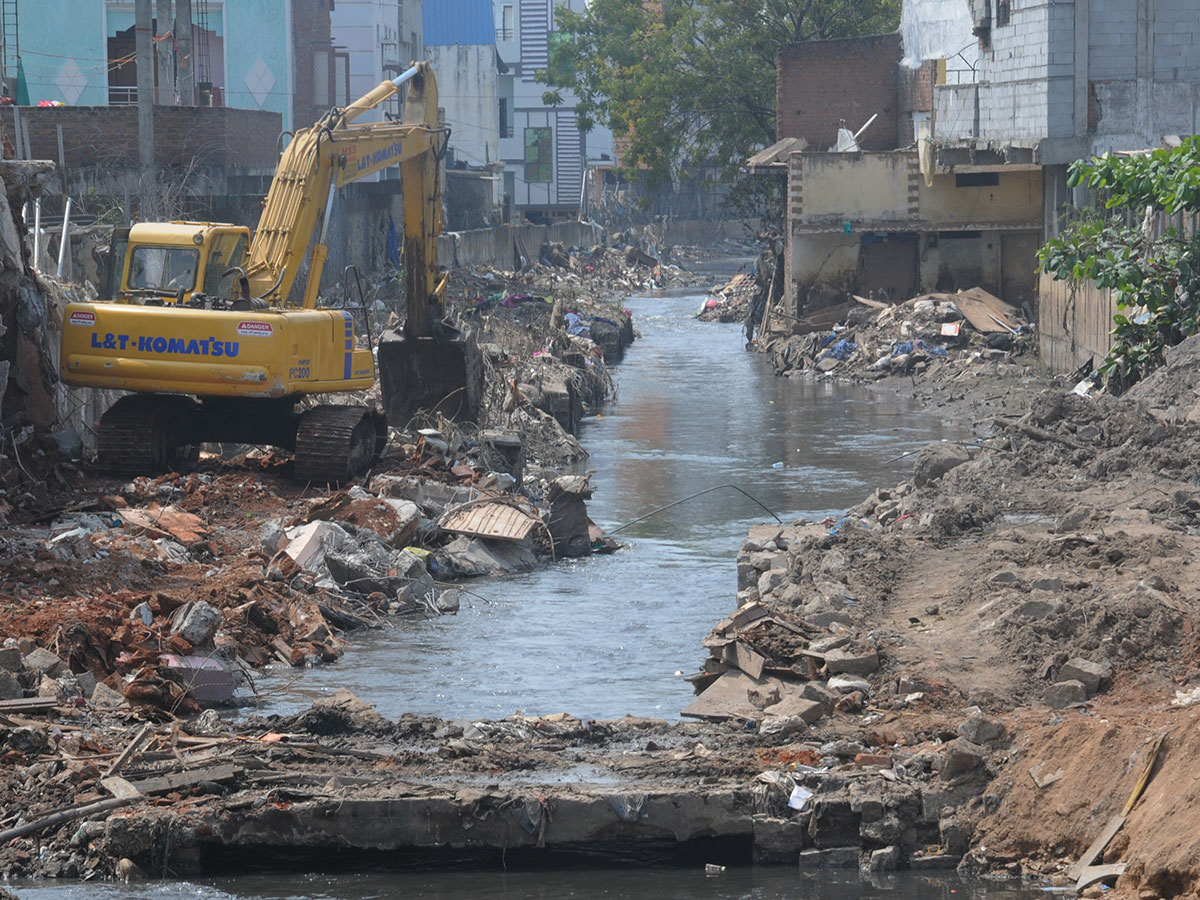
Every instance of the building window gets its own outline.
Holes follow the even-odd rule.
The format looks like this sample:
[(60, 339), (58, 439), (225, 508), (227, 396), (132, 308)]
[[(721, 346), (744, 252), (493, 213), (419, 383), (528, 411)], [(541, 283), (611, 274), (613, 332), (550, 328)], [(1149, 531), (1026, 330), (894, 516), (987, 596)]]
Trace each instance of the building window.
[(329, 51), (324, 49), (313, 49), (313, 105), (320, 108), (326, 108), (331, 106), (329, 75)]
[(526, 128), (524, 132), (524, 182), (529, 183), (550, 183), (553, 179), (552, 142), (552, 133), (549, 127)]
[(349, 105), (351, 101), (350, 92), (350, 56), (348, 52), (334, 52), (334, 101), (336, 105), (343, 106)]
[(972, 187), (977, 187), (998, 186), (999, 182), (999, 177), (998, 173), (992, 172), (974, 172), (970, 173), (955, 174), (955, 186), (959, 188)]
[(1009, 24), (1011, 12), (1011, 0), (997, 0), (996, 9), (996, 21), (995, 23), (997, 27), (1004, 26)]
[(498, 39), (502, 41), (510, 41), (514, 39), (514, 6), (510, 4), (502, 5), (501, 12), (501, 18), (499, 30)]
[(502, 138), (509, 138), (513, 137), (513, 125), (509, 113), (509, 98), (499, 98), (499, 136)]

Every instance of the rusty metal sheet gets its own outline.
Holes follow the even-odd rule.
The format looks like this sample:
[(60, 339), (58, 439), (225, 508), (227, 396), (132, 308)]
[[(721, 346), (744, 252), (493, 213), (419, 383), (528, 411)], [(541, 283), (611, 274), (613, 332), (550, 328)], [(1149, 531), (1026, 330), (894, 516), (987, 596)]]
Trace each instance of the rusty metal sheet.
[(497, 502), (488, 502), (463, 506), (448, 511), (442, 518), (439, 524), (443, 530), (466, 535), (503, 540), (519, 541), (527, 537), (538, 522), (535, 518), (509, 504)]

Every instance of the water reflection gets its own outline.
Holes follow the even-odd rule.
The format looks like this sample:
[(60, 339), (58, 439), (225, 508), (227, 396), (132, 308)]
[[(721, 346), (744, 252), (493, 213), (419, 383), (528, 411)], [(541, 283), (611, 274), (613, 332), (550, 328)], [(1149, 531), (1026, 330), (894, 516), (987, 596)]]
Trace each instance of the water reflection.
[(526, 900), (724, 900), (992, 900), (1032, 900), (1046, 895), (1037, 889), (906, 873), (884, 876), (869, 876), (837, 871), (801, 872), (792, 867), (730, 868), (719, 875), (707, 876), (702, 869), (583, 870), (506, 872), (352, 873), (325, 875), (244, 876), (195, 882), (151, 883), (126, 886), (109, 884), (15, 886), (21, 900), (177, 900), (188, 898), (203, 900), (352, 900), (476, 900), (499, 897)]

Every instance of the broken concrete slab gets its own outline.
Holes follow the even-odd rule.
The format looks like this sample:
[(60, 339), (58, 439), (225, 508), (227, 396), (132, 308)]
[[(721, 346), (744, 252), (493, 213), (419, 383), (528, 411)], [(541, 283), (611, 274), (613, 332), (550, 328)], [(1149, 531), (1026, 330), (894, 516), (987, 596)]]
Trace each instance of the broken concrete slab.
[(919, 451), (914, 467), (913, 482), (918, 487), (922, 487), (940, 478), (953, 469), (970, 461), (971, 457), (966, 448), (957, 444), (941, 443), (927, 444)]
[(788, 696), (776, 703), (766, 707), (761, 712), (768, 717), (800, 718), (807, 724), (813, 724), (825, 715), (826, 709), (820, 702), (809, 700), (797, 695)]
[(66, 663), (54, 653), (46, 648), (38, 647), (32, 651), (23, 658), (23, 668), (39, 676), (46, 675), (54, 677), (67, 669)]
[(339, 549), (352, 539), (346, 530), (337, 524), (322, 520), (318, 520), (287, 529), (286, 533), (289, 543), (282, 551), (301, 568), (310, 571), (316, 571), (322, 565), (326, 553), (332, 549)]
[(764, 715), (763, 710), (753, 702), (751, 695), (752, 691), (760, 697), (776, 692), (780, 697), (787, 689), (784, 682), (777, 678), (755, 679), (741, 671), (729, 671), (722, 675), (681, 712), (682, 716), (720, 720), (737, 718), (746, 719), (761, 719)]
[(529, 571), (536, 567), (537, 561), (532, 549), (526, 543), (506, 542), (493, 542), (483, 539), (460, 536), (436, 552), (433, 558), (433, 567), (437, 576), (451, 578), (484, 576)]
[(161, 654), (160, 663), (175, 674), (199, 703), (227, 703), (233, 698), (234, 682), (232, 672), (222, 660), (212, 656), (185, 656), (174, 654)]
[(180, 636), (194, 647), (207, 646), (212, 640), (223, 621), (222, 613), (204, 600), (188, 602), (179, 608), (174, 615), (172, 621), (171, 634)]
[(0, 700), (5, 700), (18, 699), (24, 696), (23, 688), (14, 675), (5, 669), (0, 669)]
[(962, 738), (957, 738), (947, 744), (943, 753), (940, 772), (943, 779), (949, 780), (961, 774), (978, 768), (984, 764), (989, 756), (986, 748)]
[(1007, 730), (1003, 723), (983, 715), (974, 715), (965, 720), (959, 727), (958, 732), (960, 736), (971, 743), (983, 745), (998, 743), (1004, 740), (1007, 736)]
[(858, 650), (847, 647), (840, 647), (827, 651), (824, 655), (826, 665), (831, 673), (838, 674), (854, 674), (861, 675), (870, 674), (878, 670), (880, 666), (878, 651), (872, 648)]

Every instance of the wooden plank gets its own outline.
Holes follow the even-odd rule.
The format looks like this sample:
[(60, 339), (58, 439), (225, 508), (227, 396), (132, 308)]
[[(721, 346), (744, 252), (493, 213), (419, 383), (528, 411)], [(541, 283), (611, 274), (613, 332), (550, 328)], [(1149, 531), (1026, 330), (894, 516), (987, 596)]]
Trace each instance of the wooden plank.
[(154, 725), (146, 722), (130, 742), (104, 772), (102, 777), (114, 776), (127, 762), (130, 758), (140, 750), (154, 730)]
[(107, 799), (64, 809), (43, 818), (0, 832), (0, 846), (15, 838), (24, 836), (74, 819), (117, 808), (132, 803), (134, 799), (116, 798)]
[(54, 698), (35, 697), (35, 698), (0, 700), (0, 712), (35, 712), (52, 710), (58, 706), (58, 701)]
[(1125, 816), (1121, 814), (1115, 814), (1108, 821), (1100, 833), (1075, 864), (1069, 869), (1067, 874), (1070, 879), (1078, 879), (1081, 875), (1103, 852), (1112, 839), (1124, 824)]
[(172, 773), (130, 782), (131, 786), (142, 794), (163, 793), (185, 787), (193, 786), (208, 781), (224, 781), (235, 777), (242, 771), (239, 767), (227, 763), (214, 766)]
[(851, 294), (852, 298), (858, 303), (868, 307), (881, 310), (890, 308), (891, 304), (884, 302)]
[[(1016, 329), (1020, 324), (1017, 320), (1017, 310), (981, 288), (975, 287), (952, 295), (951, 299), (959, 310), (975, 329), (983, 333), (1008, 333)], [(993, 321), (993, 315), (1000, 321)]]

